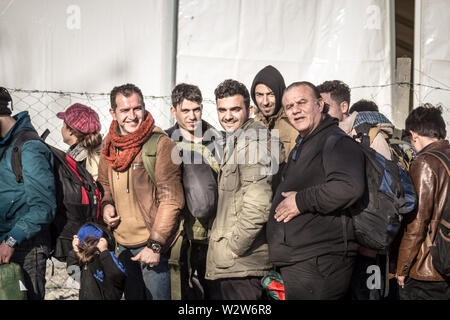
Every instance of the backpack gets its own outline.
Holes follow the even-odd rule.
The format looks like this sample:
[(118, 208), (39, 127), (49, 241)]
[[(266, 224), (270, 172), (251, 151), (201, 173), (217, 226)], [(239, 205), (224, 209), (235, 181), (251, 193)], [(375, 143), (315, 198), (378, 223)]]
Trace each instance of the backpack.
[[(72, 247), (73, 235), (77, 234), (80, 227), (87, 222), (93, 222), (99, 219), (100, 213), (100, 192), (94, 180), (88, 171), (65, 152), (49, 145), (34, 131), (28, 130), (22, 130), (16, 136), (12, 150), (11, 163), (12, 169), (18, 183), (23, 183), (21, 155), (21, 149), (24, 143), (31, 140), (40, 140), (49, 148), (54, 157), (54, 167), (53, 167), (55, 179), (56, 201), (57, 204), (55, 217), (50, 225), (51, 245), (50, 256), (55, 258), (61, 262), (65, 262), (68, 254)], [(43, 135), (47, 134), (47, 130)]]
[[(364, 155), (365, 163), (365, 172), (366, 186), (362, 198), (348, 210), (353, 222), (354, 232), (357, 242), (362, 246), (376, 251), (380, 253), (388, 253), (391, 244), (400, 230), (402, 216), (410, 212), (415, 208), (417, 200), (415, 189), (411, 179), (407, 171), (403, 170), (396, 162), (388, 160), (371, 148), (364, 144), (355, 141)], [(351, 138), (343, 132), (328, 137), (324, 147), (324, 153), (329, 153), (340, 138)]]
[(357, 134), (354, 139), (361, 138), (361, 143), (367, 146), (371, 146), (376, 136), (380, 133), (382, 134), (388, 145), (390, 150), (392, 160), (400, 166), (404, 170), (408, 170), (414, 154), (414, 150), (410, 144), (402, 139), (403, 131), (394, 127), (393, 135), (389, 135), (377, 126), (373, 124), (367, 123), (362, 123), (354, 128)]
[[(208, 218), (215, 215), (217, 206), (218, 196), (217, 183), (212, 170), (218, 172), (219, 167), (217, 163), (209, 150), (202, 145), (181, 142), (176, 144), (183, 151), (183, 156), (191, 157), (189, 162), (183, 161), (182, 166), (183, 184), (186, 206), (194, 218)], [(158, 140), (164, 133), (154, 132), (144, 145), (142, 153), (144, 165), (153, 183), (156, 185), (155, 178), (156, 151)], [(197, 163), (198, 156), (205, 159), (207, 163)]]
[[(430, 244), (429, 248), (432, 259), (433, 266), (439, 273), (445, 277), (450, 278), (450, 221), (449, 194), (447, 196), (447, 200), (438, 226), (434, 244), (432, 244), (429, 233), (427, 233), (427, 237)], [(450, 174), (450, 162), (446, 155), (436, 150), (425, 151), (424, 154), (429, 154), (439, 159), (445, 168), (449, 176)], [(448, 193), (450, 192), (448, 188)]]

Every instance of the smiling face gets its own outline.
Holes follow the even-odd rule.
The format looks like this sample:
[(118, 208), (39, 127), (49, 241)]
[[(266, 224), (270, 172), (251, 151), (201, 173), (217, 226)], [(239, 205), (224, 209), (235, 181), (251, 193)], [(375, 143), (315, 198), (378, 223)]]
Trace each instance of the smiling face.
[(276, 107), (276, 97), (274, 93), (269, 87), (264, 84), (261, 83), (255, 86), (255, 97), (256, 103), (258, 108), (265, 117), (269, 117), (273, 115), (275, 111)]
[(219, 121), (225, 131), (231, 133), (235, 131), (239, 128), (248, 120), (249, 116), (249, 110), (246, 108), (243, 96), (239, 94), (234, 96), (217, 99), (217, 108)]
[(133, 92), (130, 96), (127, 97), (120, 93), (117, 94), (116, 98), (116, 102), (117, 106), (115, 110), (110, 109), (110, 112), (113, 118), (118, 123), (121, 134), (124, 135), (135, 132), (143, 122), (144, 118), (145, 109), (137, 93)]
[(319, 124), (323, 117), (322, 113), (324, 104), (323, 100), (320, 98), (316, 98), (312, 89), (304, 85), (299, 85), (301, 86), (294, 87), (285, 92), (283, 99), (283, 107), (290, 123), (298, 130), (300, 135), (304, 137), (311, 133)]
[(176, 106), (172, 106), (170, 110), (173, 116), (176, 120), (180, 128), (184, 129), (193, 134), (196, 126), (201, 122), (202, 110), (202, 105), (196, 102), (185, 99), (181, 103)]

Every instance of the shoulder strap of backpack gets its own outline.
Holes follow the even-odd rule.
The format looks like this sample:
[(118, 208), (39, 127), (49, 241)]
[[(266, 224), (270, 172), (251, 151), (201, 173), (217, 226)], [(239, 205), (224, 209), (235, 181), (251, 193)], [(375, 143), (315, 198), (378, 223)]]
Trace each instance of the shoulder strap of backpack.
[(439, 151), (435, 150), (432, 150), (424, 152), (424, 154), (429, 154), (440, 160), (446, 170), (448, 175), (450, 176), (450, 161), (447, 156), (443, 153)]
[(39, 135), (35, 131), (31, 130), (23, 130), (18, 132), (14, 139), (15, 139), (14, 144), (12, 149), (11, 162), (12, 169), (18, 183), (23, 183), (22, 167), (21, 150), (24, 143), (31, 140), (40, 140)]
[(156, 187), (155, 172), (157, 145), (159, 140), (164, 134), (159, 132), (155, 132), (150, 135), (150, 137), (143, 146), (142, 152), (143, 164), (153, 183)]

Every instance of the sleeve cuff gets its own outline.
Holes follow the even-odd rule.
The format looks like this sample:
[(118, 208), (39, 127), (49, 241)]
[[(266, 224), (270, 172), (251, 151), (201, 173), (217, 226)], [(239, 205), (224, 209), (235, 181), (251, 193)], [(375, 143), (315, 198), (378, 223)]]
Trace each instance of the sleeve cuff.
[(26, 235), (25, 232), (20, 229), (20, 228), (16, 226), (8, 233), (8, 235), (15, 239), (19, 245), (26, 239)]

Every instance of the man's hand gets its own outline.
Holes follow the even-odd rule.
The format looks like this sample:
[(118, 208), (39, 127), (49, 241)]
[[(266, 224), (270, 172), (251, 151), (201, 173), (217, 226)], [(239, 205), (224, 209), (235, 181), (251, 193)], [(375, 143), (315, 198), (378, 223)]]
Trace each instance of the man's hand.
[(110, 227), (113, 228), (117, 226), (120, 222), (120, 216), (117, 216), (116, 213), (114, 205), (108, 204), (104, 207), (103, 212), (103, 219), (106, 224)]
[(0, 245), (0, 264), (6, 264), (10, 262), (10, 258), (11, 258), (13, 254), (15, 249), (7, 245), (5, 241), (3, 241)]
[(130, 259), (134, 261), (139, 261), (144, 265), (148, 265), (151, 267), (155, 267), (155, 266), (159, 265), (160, 259), (160, 254), (155, 252), (151, 249), (147, 247), (146, 247), (135, 256)]
[(300, 212), (297, 207), (295, 198), (297, 193), (298, 192), (291, 191), (289, 192), (284, 192), (283, 191), (282, 196), (286, 198), (279, 204), (275, 210), (275, 218), (278, 222), (282, 221), (286, 222), (285, 223), (290, 221), (291, 219), (300, 214)]
[(405, 283), (406, 276), (402, 276), (396, 275), (398, 285), (403, 288)]
[(232, 258), (235, 259), (239, 258), (239, 256), (232, 252), (231, 251), (232, 255)]

